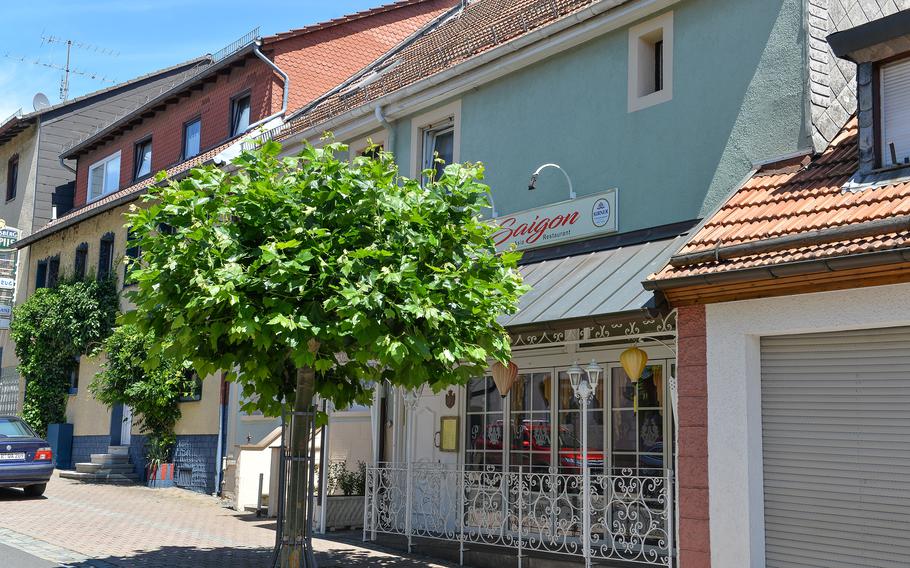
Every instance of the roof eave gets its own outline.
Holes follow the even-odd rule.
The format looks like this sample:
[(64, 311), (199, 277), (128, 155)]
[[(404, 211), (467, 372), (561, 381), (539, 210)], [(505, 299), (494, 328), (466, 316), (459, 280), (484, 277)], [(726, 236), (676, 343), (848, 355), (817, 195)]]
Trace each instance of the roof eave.
[[(318, 137), (328, 130), (338, 134), (342, 127), (366, 116), (371, 121), (373, 110), (376, 106), (389, 107), (385, 115), (391, 119), (398, 118), (416, 110), (415, 106), (426, 107), (445, 99), (455, 97), (479, 84), (485, 83), (571, 47), (585, 42), (604, 33), (602, 27), (607, 26), (609, 30), (616, 29), (675, 4), (682, 0), (601, 0), (590, 6), (481, 53), (453, 66), (428, 76), (411, 84), (335, 116), (321, 123), (294, 133), (287, 138), (286, 143), (300, 142)], [(509, 62), (482, 77), (475, 77), (479, 72), (493, 62), (519, 52), (532, 52), (526, 62)], [(576, 33), (563, 36), (559, 42), (555, 41), (535, 50), (535, 46), (576, 26), (580, 27)], [(557, 48), (561, 44), (566, 44), (562, 49)], [(460, 78), (456, 85), (450, 84)]]
[(867, 268), (910, 261), (910, 247), (896, 249), (786, 263), (718, 272), (663, 279), (645, 280), (642, 284), (646, 290), (666, 292), (679, 289), (700, 286), (715, 286), (736, 283), (769, 281), (785, 277), (841, 271), (862, 268)]
[(177, 94), (231, 65), (251, 54), (258, 45), (258, 42), (252, 42), (229, 56), (209, 66), (205, 70), (182, 82), (119, 119), (85, 140), (65, 151), (61, 156), (65, 159), (74, 159), (97, 144), (99, 140), (118, 130), (137, 116), (160, 104), (164, 100)]

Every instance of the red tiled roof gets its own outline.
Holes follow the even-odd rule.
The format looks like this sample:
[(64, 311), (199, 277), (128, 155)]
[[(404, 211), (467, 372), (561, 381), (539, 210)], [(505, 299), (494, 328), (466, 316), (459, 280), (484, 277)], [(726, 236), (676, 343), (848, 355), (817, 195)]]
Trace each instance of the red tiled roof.
[(398, 0), (393, 2), (364, 10), (362, 11), (321, 22), (264, 37), (261, 39), (264, 45), (278, 41), (306, 34), (355, 21), (364, 18), (429, 1), (430, 0)]
[(328, 96), (299, 116), (277, 134), (276, 138), (283, 139), (293, 134), (316, 126), (332, 118), (450, 68), (492, 48), (513, 40), (595, 4), (598, 0), (475, 0), (458, 12), (422, 34), (370, 70), (348, 86)]
[[(156, 183), (155, 176), (149, 176), (143, 180), (121, 189), (69, 212), (62, 216), (52, 220), (39, 230), (16, 243), (18, 249), (65, 228), (88, 217), (93, 216), (118, 205), (137, 199), (143, 195), (149, 187)], [(211, 161), (215, 156), (234, 144), (239, 142), (239, 137), (226, 142), (188, 160), (179, 163), (165, 170), (167, 178), (178, 178), (193, 168), (203, 165)]]
[[(906, 247), (910, 244), (910, 230), (875, 232), (873, 223), (910, 215), (910, 182), (900, 181), (875, 185), (853, 192), (844, 188), (858, 169), (857, 122), (854, 117), (821, 155), (786, 160), (762, 167), (697, 231), (664, 269), (649, 277), (650, 281), (674, 280), (755, 268), (774, 267), (789, 263), (832, 258)], [(781, 241), (780, 237), (823, 234), (835, 228), (872, 227), (869, 233), (837, 240), (836, 234), (813, 244)], [(769, 243), (773, 239), (782, 246), (767, 246), (768, 250), (754, 252), (728, 247), (748, 243)], [(721, 254), (719, 259), (702, 259), (698, 262), (684, 262), (686, 256), (738, 249), (740, 253)]]

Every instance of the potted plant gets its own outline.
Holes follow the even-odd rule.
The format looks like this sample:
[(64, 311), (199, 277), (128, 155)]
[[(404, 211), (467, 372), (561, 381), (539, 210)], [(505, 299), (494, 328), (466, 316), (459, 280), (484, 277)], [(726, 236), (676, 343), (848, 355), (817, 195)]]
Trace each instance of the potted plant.
[(172, 453), (176, 440), (174, 434), (167, 433), (160, 436), (151, 435), (147, 438), (146, 447), (146, 474), (147, 486), (151, 488), (163, 488), (175, 486), (174, 476), (175, 468), (172, 459)]
[(362, 461), (358, 461), (358, 469), (354, 471), (349, 470), (345, 461), (330, 463), (327, 474), (328, 480), (328, 493), (326, 501), (326, 527), (331, 530), (343, 528), (362, 528), (363, 524), (365, 486), (366, 482), (366, 464)]

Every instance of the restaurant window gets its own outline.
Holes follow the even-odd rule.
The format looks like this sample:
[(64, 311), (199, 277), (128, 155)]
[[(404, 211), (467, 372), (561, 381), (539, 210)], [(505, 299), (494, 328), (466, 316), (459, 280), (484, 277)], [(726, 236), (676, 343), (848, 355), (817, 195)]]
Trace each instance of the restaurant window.
[[(507, 397), (501, 398), (491, 377), (472, 379), (467, 386), (465, 468), (504, 467), (514, 472), (521, 466), (525, 472), (548, 473), (551, 469), (564, 474), (581, 474), (584, 453), (581, 409), (572, 389), (566, 369), (570, 366), (570, 361), (563, 366), (533, 370), (518, 375)], [(604, 366), (608, 369), (589, 403), (587, 442), (589, 470), (595, 474), (608, 473), (621, 474), (623, 470), (631, 470), (632, 475), (663, 476), (670, 449), (664, 447), (664, 441), (672, 427), (664, 410), (666, 398), (665, 362), (657, 361), (646, 368), (640, 381), (635, 386), (617, 364)], [(635, 410), (635, 389), (638, 389), (638, 411)]]
[(503, 462), (503, 449), (504, 427), (502, 398), (491, 376), (472, 379), (467, 386), (466, 431), (466, 447), (467, 453), (465, 461), (466, 468), (482, 469), (488, 466), (501, 466)]
[(201, 118), (197, 118), (184, 125), (183, 134), (183, 159), (186, 160), (199, 154), (201, 147)]
[(15, 199), (17, 192), (19, 165), (19, 160), (18, 153), (9, 158), (7, 168), (7, 179), (6, 202)]
[(879, 92), (881, 167), (910, 164), (910, 58), (906, 58), (882, 65), (879, 69)]
[(148, 138), (139, 142), (135, 146), (134, 174), (133, 177), (134, 181), (145, 177), (151, 174), (152, 166), (152, 139)]
[(233, 137), (244, 133), (249, 128), (251, 107), (251, 98), (249, 94), (244, 94), (233, 99), (231, 103), (231, 124), (230, 135)]
[[(612, 454), (612, 467), (617, 470), (630, 469), (638, 475), (661, 475), (664, 464), (664, 437), (665, 431), (664, 412), (665, 386), (662, 366), (648, 365), (638, 383), (632, 383), (622, 368), (613, 368), (611, 372)], [(638, 408), (635, 412), (635, 390), (638, 390)]]
[(454, 162), (454, 155), (455, 126), (453, 118), (449, 118), (441, 123), (424, 129), (423, 134), (423, 170), (433, 170), (433, 178), (439, 180), (443, 174), (445, 166)]
[(77, 280), (81, 280), (85, 278), (87, 267), (88, 244), (84, 242), (76, 247), (74, 258), (74, 275)]
[(119, 151), (91, 165), (89, 169), (88, 184), (88, 200), (92, 201), (100, 198), (119, 189), (120, 171), (120, 153)]
[(99, 280), (106, 278), (111, 274), (113, 267), (114, 237), (114, 233), (107, 233), (99, 240), (99, 257), (97, 275)]

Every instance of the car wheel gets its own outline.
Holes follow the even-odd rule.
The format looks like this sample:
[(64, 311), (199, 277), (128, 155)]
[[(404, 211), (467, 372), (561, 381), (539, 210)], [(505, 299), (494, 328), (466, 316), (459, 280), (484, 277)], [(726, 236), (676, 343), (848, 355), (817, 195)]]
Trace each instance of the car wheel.
[(24, 487), (24, 492), (26, 496), (31, 497), (39, 497), (43, 495), (46, 489), (47, 484), (40, 484), (36, 485), (32, 485)]

